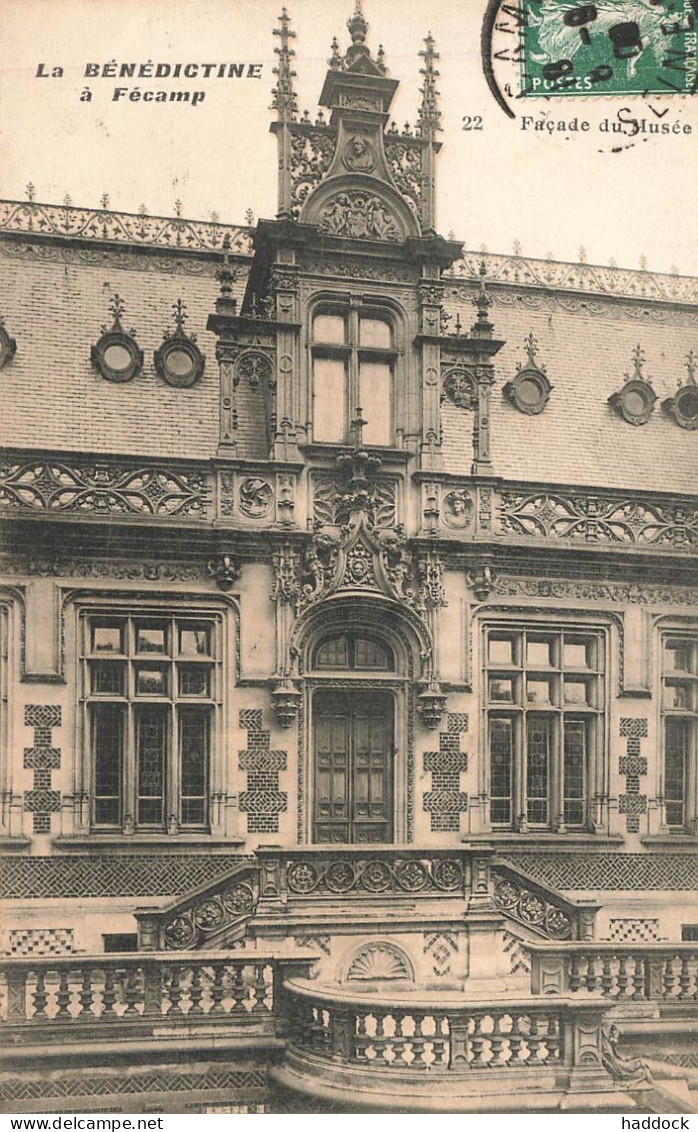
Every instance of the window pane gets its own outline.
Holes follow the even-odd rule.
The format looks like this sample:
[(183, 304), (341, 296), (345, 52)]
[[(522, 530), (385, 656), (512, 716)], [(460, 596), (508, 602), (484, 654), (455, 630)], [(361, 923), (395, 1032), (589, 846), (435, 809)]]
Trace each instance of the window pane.
[(167, 650), (167, 635), (165, 625), (151, 626), (139, 624), (136, 627), (136, 652), (141, 653), (166, 654)]
[(547, 825), (549, 821), (550, 765), (552, 719), (541, 718), (529, 716), (527, 720), (526, 785), (527, 820), (532, 824)]
[(339, 315), (322, 314), (315, 317), (313, 325), (313, 340), (318, 343), (331, 344), (343, 344), (345, 341), (345, 321), (343, 317)]
[(489, 697), (490, 701), (499, 702), (514, 702), (514, 684), (511, 678), (490, 677), (489, 684)]
[(354, 668), (359, 669), (367, 669), (387, 671), (393, 669), (392, 660), (387, 651), (381, 644), (370, 639), (356, 638), (354, 645)]
[(494, 637), (490, 637), (488, 654), (490, 663), (497, 664), (510, 665), (514, 663), (513, 652), (513, 641), (510, 639), (499, 639)]
[(179, 667), (179, 695), (184, 696), (210, 696), (210, 668), (206, 665), (199, 665), (183, 665)]
[(314, 358), (313, 436), (316, 441), (340, 441), (344, 440), (345, 418), (345, 369), (343, 361), (332, 359)]
[(592, 650), (589, 642), (581, 640), (577, 640), (565, 638), (563, 650), (563, 664), (565, 668), (572, 668), (576, 669), (590, 667), (592, 662), (592, 658), (590, 654)]
[(591, 683), (585, 680), (576, 680), (567, 678), (564, 682), (564, 699), (566, 704), (591, 704), (591, 694), (592, 690)]
[(389, 445), (392, 441), (392, 407), (391, 403), (392, 371), (390, 365), (363, 361), (360, 365), (359, 386), (360, 403), (366, 424), (363, 431), (364, 442), (369, 445)]
[(94, 624), (92, 628), (92, 652), (123, 653), (123, 623), (110, 623), (108, 624)]
[(204, 712), (183, 710), (180, 714), (180, 781), (181, 785), (180, 820), (183, 825), (196, 824), (203, 824), (206, 818), (208, 747), (208, 718)]
[(179, 655), (184, 656), (211, 656), (211, 634), (209, 626), (186, 626), (179, 629)]
[(552, 663), (551, 650), (552, 642), (548, 640), (542, 641), (531, 640), (530, 637), (527, 642), (526, 653), (526, 663), (529, 668), (537, 668), (550, 667)]
[(167, 707), (138, 709), (136, 717), (137, 747), (138, 822), (145, 824), (161, 824), (164, 816), (165, 776), (165, 761), (167, 726)]
[(513, 752), (513, 721), (509, 719), (495, 719), (490, 719), (490, 762), (491, 766), (490, 799), (490, 814), (492, 824), (511, 824), (512, 818)]
[(693, 648), (691, 642), (683, 640), (671, 640), (666, 642), (665, 647), (665, 670), (669, 671), (684, 672), (693, 672)]
[(113, 825), (118, 824), (121, 818), (122, 744), (123, 722), (123, 708), (111, 705), (95, 705), (92, 710), (94, 762), (94, 808), (96, 824)]
[(548, 680), (539, 680), (528, 678), (526, 685), (526, 699), (529, 704), (552, 703), (552, 681)]
[(586, 737), (587, 727), (583, 720), (566, 720), (564, 727), (563, 812), (564, 822), (569, 825), (582, 825), (585, 819), (586, 769)]
[(154, 695), (165, 696), (167, 693), (167, 674), (165, 668), (155, 667), (138, 666), (136, 670), (136, 695)]
[(392, 345), (392, 337), (390, 324), (382, 320), (367, 318), (360, 318), (359, 342), (361, 346), (379, 348), (390, 348)]
[(343, 635), (328, 639), (318, 648), (316, 656), (316, 667), (321, 668), (349, 668), (349, 649), (347, 636)]
[(114, 662), (98, 661), (90, 663), (90, 685), (92, 693), (115, 695), (124, 695), (126, 662)]
[(664, 786), (666, 813), (666, 822), (667, 826), (683, 827), (685, 819), (684, 815), (686, 774), (690, 739), (690, 721), (685, 719), (674, 719), (670, 718), (665, 721), (665, 781)]

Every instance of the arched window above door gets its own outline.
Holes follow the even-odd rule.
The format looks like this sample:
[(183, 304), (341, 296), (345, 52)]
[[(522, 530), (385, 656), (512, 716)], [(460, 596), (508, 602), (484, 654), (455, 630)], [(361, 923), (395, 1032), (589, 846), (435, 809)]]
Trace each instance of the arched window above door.
[(366, 635), (348, 632), (341, 632), (325, 637), (316, 648), (314, 656), (314, 669), (319, 670), (346, 670), (391, 672), (395, 670), (395, 659), (392, 651), (385, 643)]

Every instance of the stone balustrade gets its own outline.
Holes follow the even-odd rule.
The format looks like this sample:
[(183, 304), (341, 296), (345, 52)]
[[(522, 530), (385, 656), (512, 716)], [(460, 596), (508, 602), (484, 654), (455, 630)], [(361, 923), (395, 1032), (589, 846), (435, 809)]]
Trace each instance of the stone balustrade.
[(587, 992), (606, 999), (621, 1000), (648, 1000), (658, 1003), (682, 1003), (698, 1001), (698, 946), (694, 943), (669, 943), (623, 944), (595, 941), (593, 945), (572, 942), (564, 944), (531, 943), (527, 945), (531, 953), (531, 985), (533, 994), (563, 995)]
[(48, 1032), (68, 1024), (73, 1029), (78, 1023), (104, 1034), (107, 1027), (154, 1028), (164, 1021), (186, 1026), (203, 1019), (208, 1023), (219, 1020), (242, 1025), (268, 1020), (279, 1013), (279, 986), (285, 974), (307, 972), (310, 960), (270, 956), (256, 951), (230, 953), (199, 951), (175, 958), (172, 952), (126, 953), (98, 956), (78, 956), (8, 959), (1, 964), (6, 986), (1, 1019), (9, 1026), (17, 1026), (23, 1032), (19, 1040), (43, 1040)]

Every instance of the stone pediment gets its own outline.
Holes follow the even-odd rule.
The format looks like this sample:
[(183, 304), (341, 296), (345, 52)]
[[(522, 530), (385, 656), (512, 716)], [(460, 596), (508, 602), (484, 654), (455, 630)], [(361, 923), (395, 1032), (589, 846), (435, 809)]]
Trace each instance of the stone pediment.
[(301, 569), (303, 575), (299, 605), (302, 608), (338, 594), (370, 591), (402, 603), (413, 604), (416, 595), (409, 583), (412, 560), (402, 528), (398, 527), (385, 530), (377, 530), (370, 527), (364, 514), (360, 513), (337, 535), (324, 528), (317, 530), (304, 556)]

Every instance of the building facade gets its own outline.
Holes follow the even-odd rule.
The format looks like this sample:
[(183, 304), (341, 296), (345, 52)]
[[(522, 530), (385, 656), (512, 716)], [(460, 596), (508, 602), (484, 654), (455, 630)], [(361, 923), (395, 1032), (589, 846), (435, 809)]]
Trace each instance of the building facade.
[[(414, 130), (390, 124), (396, 82), (367, 45), (367, 22), (357, 9), (344, 55), (335, 42), (316, 118), (298, 113), (293, 85), (293, 32), (284, 12), (277, 35), (278, 216), (247, 227), (26, 202), (0, 204), (3, 577), (0, 594), (3, 890), (9, 1021), (16, 1050), (5, 1073), (5, 1106), (34, 1111), (77, 1104), (122, 1111), (216, 1111), (216, 1106), (351, 1105), (479, 1111), (640, 1106), (651, 1090), (632, 1056), (641, 1051), (695, 1076), (696, 1054), (675, 1036), (697, 995), (698, 651), (696, 548), (698, 285), (690, 278), (467, 252), (435, 231), (435, 174), (440, 144), (435, 43), (428, 36), (421, 57), (421, 108)], [(195, 1042), (194, 1016), (215, 1014), (231, 1048), (175, 1047), (144, 1021), (161, 1003), (175, 1036)], [(80, 1071), (37, 1039), (37, 1022), (70, 1039), (86, 1058)], [(147, 1076), (123, 1062), (137, 1037), (146, 1047)], [(88, 1053), (110, 1011), (112, 1052)], [(613, 1018), (630, 1053), (608, 1037)], [(658, 1039), (644, 1023), (669, 1018)]]

